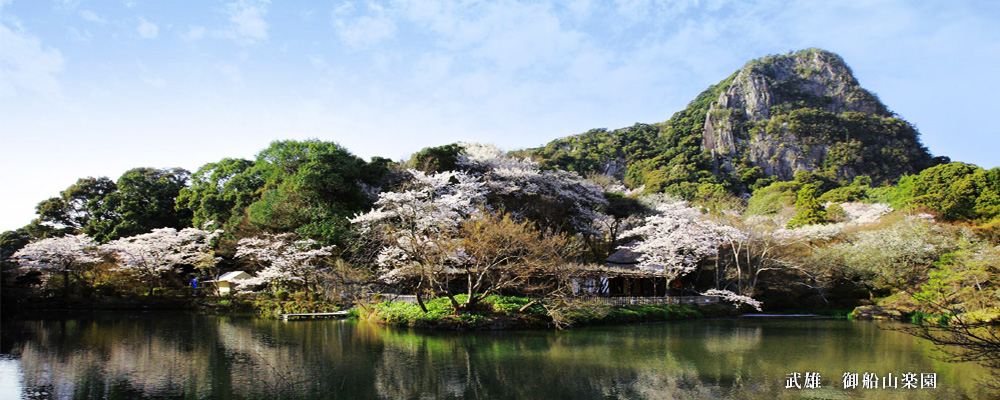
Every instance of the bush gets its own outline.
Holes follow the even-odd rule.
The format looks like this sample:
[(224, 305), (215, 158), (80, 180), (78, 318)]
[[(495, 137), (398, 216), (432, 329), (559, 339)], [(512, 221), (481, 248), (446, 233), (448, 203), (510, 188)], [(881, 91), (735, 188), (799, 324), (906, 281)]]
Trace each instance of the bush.
[[(428, 312), (424, 312), (417, 304), (398, 302), (380, 302), (360, 311), (358, 317), (368, 319), (389, 325), (405, 326), (426, 328), (439, 327), (451, 329), (467, 329), (494, 328), (498, 326), (538, 326), (547, 323), (545, 307), (537, 303), (529, 307), (523, 312), (519, 312), (521, 308), (531, 303), (534, 299), (508, 296), (490, 295), (481, 300), (479, 311), (456, 314), (449, 299), (445, 297), (428, 300), (424, 302)], [(467, 299), (467, 295), (455, 295), (456, 302), (464, 303)]]
[(274, 297), (280, 301), (287, 301), (290, 295), (288, 291), (284, 290), (279, 290), (275, 292), (274, 293)]
[[(483, 299), (484, 303), (492, 305), (492, 309), (494, 312), (507, 314), (518, 313), (520, 309), (534, 300), (529, 298), (509, 296), (490, 295)], [(524, 311), (527, 313), (540, 314), (542, 315), (546, 314), (545, 308), (540, 303), (536, 303)]]

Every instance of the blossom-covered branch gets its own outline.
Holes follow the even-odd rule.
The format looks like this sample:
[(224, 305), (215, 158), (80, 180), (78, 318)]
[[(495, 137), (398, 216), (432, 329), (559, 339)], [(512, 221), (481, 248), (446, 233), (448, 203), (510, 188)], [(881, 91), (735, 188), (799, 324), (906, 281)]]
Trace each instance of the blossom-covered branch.
[(669, 280), (673, 280), (694, 270), (703, 258), (716, 255), (722, 239), (714, 224), (702, 220), (699, 210), (688, 206), (685, 201), (674, 201), (658, 205), (656, 214), (645, 218), (644, 224), (623, 233), (623, 237), (636, 236), (641, 238), (638, 242), (624, 247), (641, 254), (639, 261), (639, 268), (665, 276)]
[(151, 293), (156, 280), (167, 273), (175, 272), (180, 265), (198, 265), (213, 264), (218, 260), (212, 255), (211, 242), (221, 231), (207, 231), (194, 228), (186, 228), (179, 231), (172, 228), (160, 228), (148, 233), (122, 238), (103, 245), (102, 249), (113, 254), (117, 260), (119, 270), (136, 272), (141, 278), (149, 283)]
[(18, 263), (22, 269), (33, 269), (41, 271), (47, 275), (58, 273), (63, 274), (64, 295), (69, 296), (69, 275), (78, 273), (85, 265), (101, 261), (96, 243), (88, 236), (80, 234), (44, 239), (30, 243), (11, 256), (11, 261)]
[(707, 291), (702, 293), (703, 296), (717, 296), (722, 297), (723, 300), (733, 303), (738, 307), (743, 304), (749, 305), (758, 311), (762, 311), (762, 302), (759, 301), (747, 296), (737, 294), (728, 290), (710, 289)]
[(275, 235), (266, 233), (262, 236), (240, 239), (235, 257), (244, 259), (257, 263), (262, 269), (252, 278), (239, 282), (239, 291), (249, 291), (259, 285), (271, 283), (281, 284), (296, 283), (302, 284), (308, 292), (311, 283), (315, 282), (315, 274), (323, 269), (318, 261), (331, 255), (334, 246), (327, 246), (319, 247), (315, 240), (295, 240), (294, 235), (288, 233)]

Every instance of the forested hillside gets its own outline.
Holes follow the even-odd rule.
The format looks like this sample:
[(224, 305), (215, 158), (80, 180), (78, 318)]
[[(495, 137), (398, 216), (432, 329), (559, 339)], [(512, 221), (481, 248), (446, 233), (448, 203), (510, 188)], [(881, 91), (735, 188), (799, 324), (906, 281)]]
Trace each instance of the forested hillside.
[(814, 48), (790, 54), (765, 57), (748, 63), (738, 71), (703, 92), (684, 109), (662, 123), (637, 125), (614, 130), (600, 129), (554, 141), (540, 148), (526, 150), (519, 154), (533, 157), (545, 167), (573, 170), (585, 175), (604, 174), (621, 179), (630, 188), (645, 186), (646, 193), (668, 192), (690, 200), (721, 191), (743, 195), (776, 181), (790, 181), (798, 171), (811, 172), (825, 180), (846, 184), (859, 176), (869, 176), (877, 186), (894, 182), (902, 175), (915, 173), (947, 159), (934, 159), (919, 141), (918, 133), (911, 124), (897, 117), (871, 93), (861, 87), (844, 61), (835, 54)]

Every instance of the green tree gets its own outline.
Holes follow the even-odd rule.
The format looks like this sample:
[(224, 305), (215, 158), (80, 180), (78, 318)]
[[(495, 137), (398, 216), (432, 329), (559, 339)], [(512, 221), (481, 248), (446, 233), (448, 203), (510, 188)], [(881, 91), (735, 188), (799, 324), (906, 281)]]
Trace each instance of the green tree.
[(792, 228), (809, 225), (820, 224), (827, 222), (826, 215), (826, 210), (819, 202), (816, 197), (817, 187), (812, 184), (805, 184), (796, 194), (796, 201), (795, 205), (796, 215), (788, 222), (787, 227)]
[(0, 283), (5, 286), (9, 284), (9, 282), (16, 274), (16, 270), (20, 266), (10, 259), (13, 255), (31, 242), (32, 237), (23, 229), (5, 231), (0, 236)]
[(453, 171), (458, 169), (457, 163), (458, 157), (462, 150), (462, 147), (456, 143), (441, 146), (425, 148), (416, 153), (414, 153), (406, 163), (406, 167), (416, 169), (428, 173), (447, 171)]
[(117, 186), (115, 182), (105, 177), (95, 178), (82, 178), (66, 189), (61, 192), (59, 197), (54, 197), (40, 202), (36, 207), (37, 218), (33, 223), (40, 226), (50, 227), (60, 234), (71, 234), (84, 233), (93, 235), (96, 228), (112, 218), (111, 214), (102, 207), (106, 198), (117, 191)]
[(191, 176), (190, 186), (180, 190), (176, 203), (176, 209), (190, 209), (192, 213), (192, 222), (195, 226), (202, 227), (211, 222), (227, 232), (233, 230), (245, 214), (246, 208), (260, 197), (260, 192), (264, 182), (254, 168), (255, 163), (251, 160), (226, 158), (218, 162), (206, 164)]
[(327, 243), (339, 243), (348, 229), (347, 218), (367, 208), (372, 203), (364, 189), (379, 183), (375, 181), (384, 177), (386, 171), (377, 164), (366, 168), (366, 162), (335, 143), (315, 140), (301, 141), (276, 141), (258, 154), (254, 167), (248, 171), (258, 175), (263, 181), (260, 198), (247, 207), (247, 219), (251, 226), (260, 230), (275, 233), (295, 232), (304, 237), (323, 241)]
[(964, 222), (987, 222), (1000, 216), (1000, 169), (996, 168), (988, 171), (971, 164), (955, 162), (938, 165), (927, 169), (916, 175), (907, 176), (901, 179), (898, 185), (889, 189), (881, 189), (874, 192), (879, 200), (888, 202), (898, 209), (924, 209), (937, 214), (942, 220)]
[(749, 214), (762, 215), (772, 215), (777, 214), (786, 208), (794, 206), (796, 199), (796, 192), (802, 187), (801, 183), (794, 181), (788, 181), (786, 182), (775, 182), (754, 192), (752, 197), (748, 200), (747, 211)]
[(176, 209), (176, 198), (187, 183), (189, 172), (180, 168), (167, 169), (135, 168), (124, 173), (117, 182), (118, 190), (105, 196), (99, 211), (108, 218), (91, 224), (91, 235), (101, 242), (148, 232), (160, 228), (170, 228), (181, 229), (191, 225), (191, 211), (186, 208)]

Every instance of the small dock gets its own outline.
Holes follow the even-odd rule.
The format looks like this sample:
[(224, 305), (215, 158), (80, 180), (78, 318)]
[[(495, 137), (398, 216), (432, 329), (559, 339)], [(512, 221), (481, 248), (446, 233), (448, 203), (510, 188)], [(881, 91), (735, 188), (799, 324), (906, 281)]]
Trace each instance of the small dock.
[(336, 312), (310, 313), (288, 313), (278, 314), (279, 318), (284, 321), (299, 319), (306, 319), (329, 318), (347, 318), (348, 312), (346, 311), (340, 311)]

